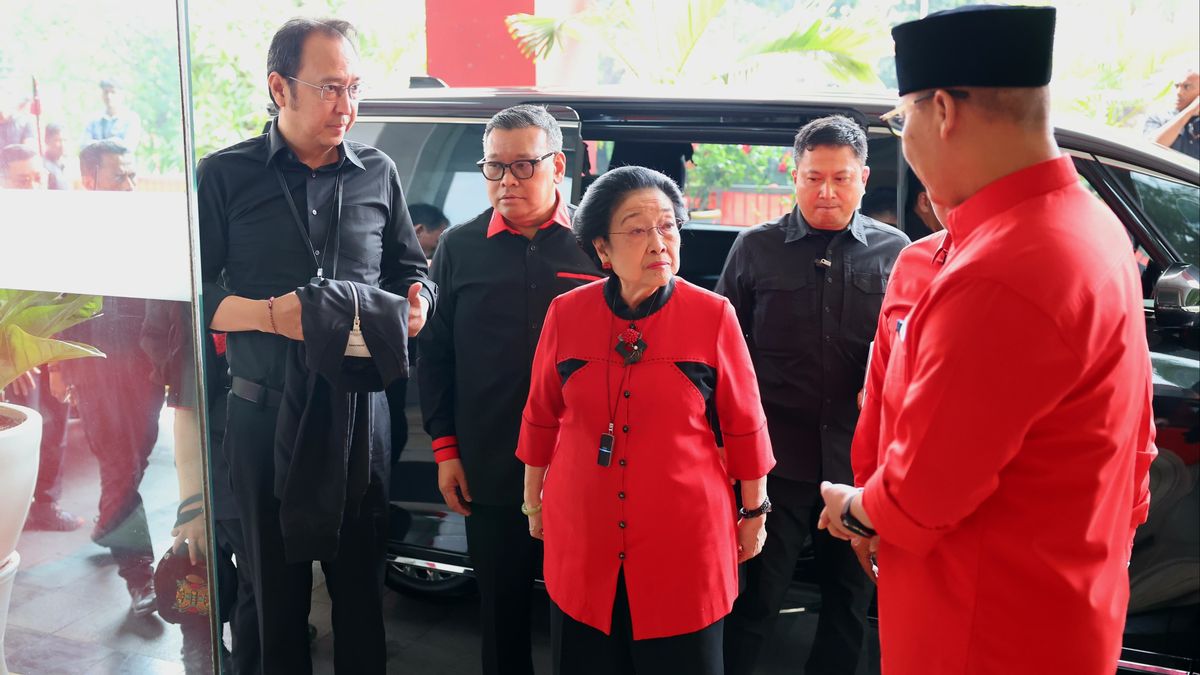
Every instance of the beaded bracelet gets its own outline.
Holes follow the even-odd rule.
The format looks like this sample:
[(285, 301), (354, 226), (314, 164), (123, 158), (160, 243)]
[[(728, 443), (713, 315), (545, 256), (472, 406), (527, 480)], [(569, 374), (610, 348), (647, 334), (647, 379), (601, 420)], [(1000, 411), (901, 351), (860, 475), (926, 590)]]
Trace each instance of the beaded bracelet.
[(268, 314), (271, 326), (272, 333), (278, 334), (278, 332), (275, 321), (273, 315), (273, 303), (276, 297), (272, 296), (267, 299), (267, 304)]

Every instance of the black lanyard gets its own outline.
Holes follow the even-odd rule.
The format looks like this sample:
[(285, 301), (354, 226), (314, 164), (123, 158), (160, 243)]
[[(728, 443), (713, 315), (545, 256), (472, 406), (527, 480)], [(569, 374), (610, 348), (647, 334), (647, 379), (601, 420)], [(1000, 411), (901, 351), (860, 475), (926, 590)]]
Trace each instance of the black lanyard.
[(340, 238), (337, 234), (337, 230), (340, 224), (343, 192), (342, 185), (342, 174), (340, 170), (336, 174), (333, 200), (335, 207), (331, 213), (330, 220), (322, 250), (320, 260), (318, 260), (306, 225), (300, 216), (299, 211), (288, 187), (282, 171), (276, 165), (275, 172), (302, 240), (305, 244), (316, 268), (312, 282), (325, 278), (325, 262), (330, 254), (330, 237), (333, 236), (334, 251), (332, 255), (332, 266), (328, 278), (336, 278)]

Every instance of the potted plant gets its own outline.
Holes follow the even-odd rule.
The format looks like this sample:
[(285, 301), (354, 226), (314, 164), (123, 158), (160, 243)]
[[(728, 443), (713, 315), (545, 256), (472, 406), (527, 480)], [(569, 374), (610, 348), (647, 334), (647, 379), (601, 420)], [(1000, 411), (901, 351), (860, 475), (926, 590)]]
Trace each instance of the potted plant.
[[(102, 352), (88, 345), (55, 338), (57, 334), (96, 315), (102, 307), (102, 298), (98, 296), (0, 289), (0, 392), (29, 370), (54, 362), (84, 357), (105, 356)], [(16, 541), (24, 525), (36, 481), (42, 425), (41, 414), (29, 408), (9, 403), (0, 403), (0, 672), (6, 672), (3, 656), (3, 639), (12, 584), (20, 558), (15, 549)]]

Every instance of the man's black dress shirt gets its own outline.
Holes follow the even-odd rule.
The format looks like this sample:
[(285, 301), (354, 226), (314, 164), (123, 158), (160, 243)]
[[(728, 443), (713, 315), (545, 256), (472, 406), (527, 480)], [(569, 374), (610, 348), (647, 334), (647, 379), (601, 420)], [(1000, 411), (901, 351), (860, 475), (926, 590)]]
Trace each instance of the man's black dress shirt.
[(419, 336), (418, 381), (426, 431), (436, 440), (456, 436), (459, 457), (463, 463), (472, 499), (482, 504), (505, 505), (522, 503), (524, 466), (515, 456), (522, 412), (528, 395), (533, 359), (546, 312), (552, 300), (560, 294), (601, 277), (599, 270), (578, 244), (572, 231), (557, 223), (539, 230), (532, 240), (506, 230), (487, 237), (492, 208), (474, 219), (446, 230), (433, 260), (432, 276), (440, 291), (440, 309)]
[[(331, 254), (325, 258), (325, 277), (360, 282), (405, 296), (411, 283), (420, 282), (432, 316), (437, 295), (435, 286), (427, 279), (427, 263), (412, 226), (395, 165), (389, 157), (375, 148), (347, 140), (339, 147), (339, 160), (314, 170), (298, 161), (273, 123), (267, 133), (210, 154), (198, 162), (197, 173), (204, 321), (209, 326), (218, 307), (229, 294), (257, 300), (282, 296), (306, 284), (317, 273), (314, 257), (320, 261), (333, 207), (335, 178), (342, 173), (343, 201), (339, 231), (340, 239), (336, 275)], [(243, 331), (228, 335), (227, 350), (231, 374), (279, 390), (283, 387), (287, 338), (263, 332)], [(307, 227), (312, 246), (301, 236), (274, 169), (280, 169)]]
[(873, 338), (887, 281), (898, 253), (910, 241), (901, 231), (856, 212), (848, 228), (833, 234), (812, 228), (795, 207), (789, 214), (741, 232), (732, 247), (715, 291), (729, 298), (738, 315), (754, 363), (777, 463), (771, 474), (792, 480), (851, 483), (850, 442), (858, 418), (857, 393), (863, 387), (869, 344)]

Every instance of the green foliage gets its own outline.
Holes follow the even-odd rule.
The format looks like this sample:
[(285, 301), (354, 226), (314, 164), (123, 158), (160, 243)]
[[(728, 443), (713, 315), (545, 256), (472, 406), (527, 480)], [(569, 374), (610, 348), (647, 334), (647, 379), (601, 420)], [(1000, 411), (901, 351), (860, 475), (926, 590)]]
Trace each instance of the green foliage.
[(102, 307), (102, 298), (98, 296), (0, 289), (0, 391), (28, 370), (48, 363), (86, 357), (104, 357), (103, 353), (89, 345), (53, 338), (59, 332), (92, 318)]
[[(635, 80), (657, 84), (672, 84), (745, 81), (753, 78), (765, 67), (774, 62), (776, 70), (794, 70), (795, 57), (820, 65), (829, 81), (878, 83), (870, 57), (881, 50), (882, 35), (875, 25), (849, 24), (827, 16), (828, 6), (810, 2), (782, 15), (757, 7), (746, 0), (619, 0), (595, 3), (588, 9), (562, 17), (515, 14), (505, 19), (511, 35), (528, 57), (544, 61), (574, 42), (588, 42), (622, 65), (626, 75)], [(779, 57), (792, 59), (781, 64)]]
[(687, 196), (698, 200), (701, 205), (706, 204), (708, 195), (738, 186), (752, 186), (756, 188), (774, 185), (787, 186), (790, 180), (790, 149), (780, 147), (737, 145), (699, 144), (695, 150), (693, 158), (694, 168), (688, 168), (686, 187)]

